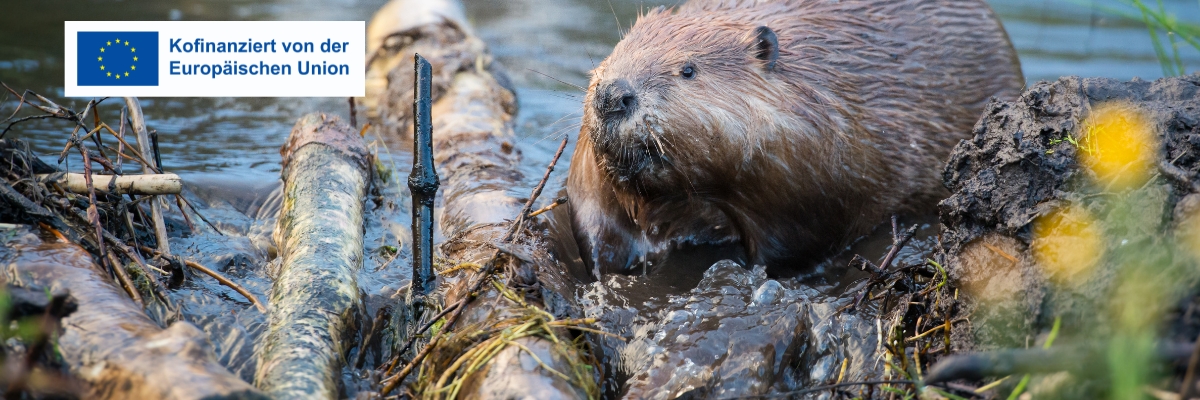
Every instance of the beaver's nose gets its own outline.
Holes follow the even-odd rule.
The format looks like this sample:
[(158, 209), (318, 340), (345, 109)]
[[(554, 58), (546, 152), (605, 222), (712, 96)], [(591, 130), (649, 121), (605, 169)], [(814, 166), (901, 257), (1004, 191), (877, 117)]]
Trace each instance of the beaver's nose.
[(605, 119), (620, 119), (629, 114), (636, 107), (637, 101), (635, 93), (631, 85), (625, 79), (618, 79), (602, 83), (598, 89), (597, 101), (595, 105), (597, 112)]

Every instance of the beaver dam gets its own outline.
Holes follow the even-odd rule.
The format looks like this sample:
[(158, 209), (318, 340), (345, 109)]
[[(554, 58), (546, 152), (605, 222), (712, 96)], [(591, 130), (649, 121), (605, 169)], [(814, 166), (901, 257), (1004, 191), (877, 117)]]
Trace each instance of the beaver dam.
[[(870, 233), (787, 274), (752, 262), (732, 246), (693, 246), (654, 263), (644, 254), (619, 273), (598, 273), (578, 244), (578, 201), (567, 186), (591, 70), (603, 61), (644, 6), (632, 1), (352, 1), (334, 8), (322, 2), (223, 1), (201, 4), (134, 0), (115, 9), (144, 12), (132, 17), (79, 0), (61, 0), (63, 15), (47, 16), (38, 6), (10, 5), (0, 40), (0, 259), (3, 384), (6, 398), (409, 398), (854, 399), (1197, 398), (1200, 346), (1200, 72), (1200, 48), (1193, 1), (1163, 1), (1130, 14), (1118, 4), (1079, 8), (1033, 1), (991, 2), (1009, 32), (1028, 84), (1006, 101), (990, 101), (932, 176), (946, 188), (932, 209), (881, 216)], [(367, 97), (352, 99), (62, 99), (60, 19), (303, 19), (313, 14), (325, 19), (369, 19)], [(770, 44), (776, 31), (755, 30), (754, 57), (771, 66)], [(1183, 75), (1152, 81), (1135, 76)]]

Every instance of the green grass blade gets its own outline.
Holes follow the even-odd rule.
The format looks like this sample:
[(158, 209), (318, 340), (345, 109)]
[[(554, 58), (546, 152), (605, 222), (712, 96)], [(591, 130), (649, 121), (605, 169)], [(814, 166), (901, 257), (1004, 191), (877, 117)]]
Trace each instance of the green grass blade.
[[(1167, 31), (1166, 34), (1170, 45), (1177, 74), (1182, 75), (1186, 74), (1186, 70), (1179, 54), (1179, 46), (1176, 40), (1177, 33), (1171, 31)], [(1162, 0), (1157, 0), (1158, 10), (1159, 14), (1168, 15), (1163, 4)], [(1172, 17), (1168, 19), (1174, 20), (1176, 18)]]
[[(1168, 77), (1175, 76), (1174, 66), (1166, 54), (1160, 41), (1156, 27), (1150, 21), (1147, 10), (1143, 7), (1142, 9), (1142, 19), (1145, 24), (1150, 36), (1154, 51), (1162, 69), (1164, 76)], [(1137, 4), (1141, 5), (1139, 0), (1134, 0)]]

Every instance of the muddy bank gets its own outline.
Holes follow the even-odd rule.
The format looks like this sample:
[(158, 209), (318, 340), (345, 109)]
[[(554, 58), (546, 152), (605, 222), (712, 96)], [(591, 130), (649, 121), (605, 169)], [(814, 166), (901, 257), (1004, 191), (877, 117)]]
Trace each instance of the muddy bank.
[[(1195, 341), (1200, 325), (1193, 315), (1198, 278), (1194, 235), (1200, 184), (1200, 74), (1178, 78), (1124, 82), (1108, 79), (1068, 77), (1035, 84), (1016, 102), (992, 103), (974, 129), (974, 137), (959, 144), (944, 170), (944, 181), (953, 194), (939, 204), (942, 243), (948, 254), (946, 267), (955, 285), (961, 288), (970, 323), (954, 326), (954, 351), (1037, 348), (1054, 339), (1054, 347), (1078, 347), (1066, 356), (1103, 361), (1087, 371), (1034, 376), (1027, 389), (1042, 395), (1076, 397), (1119, 394), (1127, 374), (1145, 374), (1131, 380), (1177, 392), (1187, 360), (1163, 359), (1155, 347), (1188, 346)], [(1117, 360), (1148, 367), (1146, 371), (1126, 372)], [(1015, 378), (1001, 388), (1016, 385)]]

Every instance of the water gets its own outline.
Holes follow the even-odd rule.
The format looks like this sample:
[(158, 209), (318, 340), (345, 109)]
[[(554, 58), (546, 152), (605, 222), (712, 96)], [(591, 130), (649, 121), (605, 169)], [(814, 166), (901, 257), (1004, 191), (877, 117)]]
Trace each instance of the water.
[[(530, 175), (537, 176), (558, 141), (546, 137), (574, 133), (579, 114), (581, 86), (587, 86), (587, 71), (605, 57), (640, 10), (676, 1), (592, 0), (468, 0), (466, 10), (473, 25), (514, 77), (522, 107), (516, 128), (526, 152)], [(63, 78), (63, 20), (368, 20), (383, 0), (258, 0), (170, 1), (4, 0), (0, 17), (0, 80), (17, 90), (28, 89), (61, 99)], [(271, 181), (279, 176), (279, 148), (297, 117), (318, 110), (345, 117), (349, 112), (345, 99), (313, 98), (163, 98), (142, 100), (149, 126), (159, 132), (166, 169), (185, 175), (226, 175), (239, 180)], [(1095, 0), (1096, 6), (1088, 7), (1089, 1), (999, 0), (993, 2), (1020, 54), (1027, 80), (1033, 81), (1071, 75), (1153, 79), (1163, 75), (1143, 24), (1109, 16), (1098, 9), (1099, 5), (1115, 6), (1115, 1)], [(60, 150), (65, 136), (61, 120), (22, 123), (12, 135), (30, 141), (37, 151), (49, 154)], [(1200, 4), (1191, 0), (1163, 0), (1164, 6), (1182, 20), (1200, 24)], [(1181, 57), (1190, 72), (1200, 68), (1200, 53), (1182, 43)], [(113, 121), (120, 106), (115, 102), (100, 109)], [(5, 117), (13, 108), (11, 97), (0, 108)], [(85, 98), (66, 102), (81, 111)]]
[[(207, 200), (230, 203), (205, 211), (231, 238), (206, 234), (175, 241), (176, 250), (229, 275), (265, 301), (270, 282), (262, 266), (271, 256), (261, 249), (272, 225), (246, 217), (279, 179), (279, 150), (295, 121), (303, 114), (320, 111), (346, 118), (349, 112), (345, 98), (142, 98), (149, 128), (159, 131), (165, 169), (181, 174)], [(582, 94), (590, 69), (605, 57), (641, 10), (675, 1), (589, 0), (467, 0), (468, 19), (512, 76), (522, 106), (516, 125), (528, 188), (538, 179), (562, 136), (577, 133)], [(368, 20), (383, 0), (258, 0), (168, 1), (2, 0), (0, 18), (0, 80), (16, 90), (28, 89), (62, 100), (62, 20)], [(992, 2), (1020, 54), (1026, 78), (1029, 82), (1069, 75), (1154, 79), (1164, 74), (1142, 23), (1112, 17), (1086, 2), (1013, 0)], [(779, 295), (811, 303), (797, 329), (755, 341), (764, 343), (793, 335), (810, 336), (804, 362), (809, 383), (828, 380), (843, 352), (858, 360), (874, 346), (856, 350), (841, 347), (874, 334), (875, 322), (868, 320), (832, 320), (825, 317), (846, 301), (839, 293), (852, 289), (863, 274), (840, 269), (848, 260), (838, 259), (819, 266), (818, 286), (833, 299), (828, 301), (793, 282), (784, 282)], [(248, 379), (253, 376), (253, 341), (263, 322), (236, 293), (223, 287), (201, 282), (171, 294), (186, 305), (185, 316), (210, 333), (224, 364)], [(384, 191), (391, 198), (369, 219), (366, 266), (360, 278), (372, 312), (399, 292), (407, 272), (407, 249), (401, 248), (394, 265), (386, 246), (406, 239), (407, 217), (400, 187)], [(639, 298), (647, 293), (607, 291), (594, 284), (582, 289), (583, 295), (611, 303), (638, 299), (630, 304), (657, 304), (682, 310), (704, 302), (703, 288), (722, 289), (715, 283), (688, 294), (689, 288), (673, 288), (675, 297)], [(51, 119), (22, 123), (7, 135), (28, 141), (52, 163), (69, 134), (69, 125)], [(632, 330), (667, 330), (702, 338), (703, 325), (686, 332), (688, 324), (672, 320), (670, 309), (643, 311)], [(402, 176), (407, 173), (409, 141), (373, 136), (384, 162)], [(1193, 0), (1163, 0), (1164, 6), (1182, 20), (1200, 24), (1200, 4)], [(903, 253), (898, 263), (917, 264), (932, 246), (936, 223), (926, 226), (917, 249)], [(889, 242), (885, 231), (859, 243), (854, 250), (868, 255), (881, 253)], [(1200, 70), (1200, 52), (1181, 44), (1180, 55), (1189, 72)], [(103, 119), (116, 122), (121, 102), (110, 100), (100, 106)], [(740, 314), (756, 310), (736, 302), (726, 315), (733, 324)], [(567, 168), (558, 168), (546, 193), (557, 193)], [(0, 96), (0, 115), (7, 116), (16, 104), (11, 97)], [(68, 99), (63, 104), (81, 111), (87, 99)], [(757, 286), (769, 287), (761, 277), (742, 277)], [(653, 363), (632, 357), (627, 361), (643, 367)], [(78, 171), (78, 162), (68, 158), (68, 167)], [(590, 305), (595, 311), (604, 314), (604, 305)], [(727, 271), (713, 280), (736, 275)], [(1096, 1), (1113, 6), (1115, 1)]]

